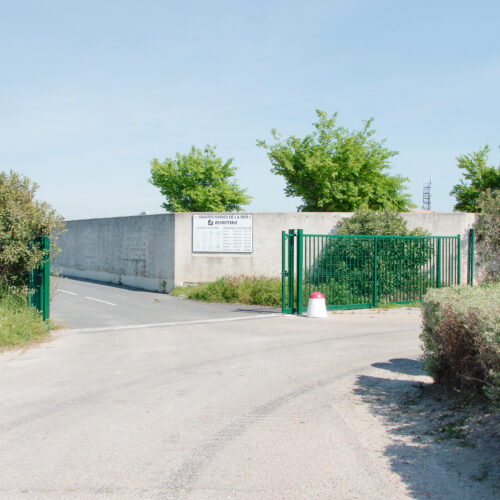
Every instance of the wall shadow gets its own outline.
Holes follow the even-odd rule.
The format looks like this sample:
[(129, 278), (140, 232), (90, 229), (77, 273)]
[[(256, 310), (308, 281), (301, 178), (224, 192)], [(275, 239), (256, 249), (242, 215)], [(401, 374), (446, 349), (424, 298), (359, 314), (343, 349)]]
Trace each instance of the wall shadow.
[[(369, 408), (370, 412), (381, 419), (392, 443), (384, 449), (384, 455), (388, 458), (392, 471), (399, 475), (409, 490), (410, 498), (423, 499), (434, 498), (487, 499), (500, 498), (500, 438), (493, 430), (498, 421), (493, 421), (474, 434), (468, 432), (467, 425), (470, 409), (461, 410), (454, 400), (433, 384), (404, 379), (405, 375), (423, 375), (421, 362), (410, 359), (397, 358), (384, 363), (373, 363), (374, 367), (387, 370), (387, 377), (361, 375), (357, 379), (354, 391)], [(394, 373), (402, 375), (396, 379)]]

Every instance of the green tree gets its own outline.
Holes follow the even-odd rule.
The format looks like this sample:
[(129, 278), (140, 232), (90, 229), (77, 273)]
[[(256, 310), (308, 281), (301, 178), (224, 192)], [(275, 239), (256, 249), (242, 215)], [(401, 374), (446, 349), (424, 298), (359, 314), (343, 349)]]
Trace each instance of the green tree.
[(57, 249), (55, 242), (59, 233), (63, 228), (63, 220), (48, 203), (36, 200), (35, 196), (38, 186), (29, 179), (11, 171), (10, 173), (0, 172), (0, 286), (7, 284), (21, 289), (26, 286), (28, 273), (42, 262), (46, 252), (31, 244), (32, 240), (38, 236), (51, 235), (52, 246), (51, 250), (54, 254)]
[(500, 167), (487, 166), (488, 156), (490, 149), (488, 144), (478, 151), (457, 157), (458, 168), (464, 170), (460, 183), (454, 186), (450, 193), (457, 200), (453, 210), (458, 211), (475, 213), (480, 210), (478, 203), (479, 195), (489, 189), (493, 195), (500, 191)]
[(500, 281), (500, 192), (494, 193), (488, 189), (478, 197), (478, 207), (480, 212), (475, 225), (477, 241), (477, 252), (479, 259), (479, 264), (482, 268), (482, 279), (486, 281), (492, 281), (496, 282)]
[(367, 120), (361, 131), (352, 131), (337, 125), (337, 112), (330, 117), (324, 111), (316, 110), (318, 121), (313, 124), (315, 131), (301, 139), (293, 136), (283, 140), (280, 134), (273, 128), (272, 133), (275, 143), (271, 145), (262, 140), (257, 141), (257, 145), (267, 150), (274, 174), (283, 176), (286, 182), (285, 195), (301, 197), (304, 203), (297, 210), (304, 211), (337, 211), (344, 212), (364, 208), (375, 210), (386, 210), (405, 211), (413, 207), (408, 194), (404, 193), (406, 179), (398, 175), (391, 176), (386, 173), (390, 167), (389, 160), (398, 153), (385, 148), (384, 141), (377, 141), (372, 138), (375, 132), (371, 127), (373, 119)]
[(232, 166), (232, 159), (224, 161), (216, 155), (213, 147), (207, 146), (202, 150), (193, 146), (188, 154), (177, 153), (175, 158), (167, 158), (163, 163), (154, 158), (151, 164), (151, 183), (160, 189), (161, 194), (166, 197), (166, 202), (161, 206), (170, 212), (181, 212), (185, 211), (204, 212), (208, 211), (223, 212), (240, 211), (242, 206), (248, 204), (252, 198), (246, 194), (246, 189), (241, 189), (235, 181), (230, 179), (235, 176), (236, 168)]

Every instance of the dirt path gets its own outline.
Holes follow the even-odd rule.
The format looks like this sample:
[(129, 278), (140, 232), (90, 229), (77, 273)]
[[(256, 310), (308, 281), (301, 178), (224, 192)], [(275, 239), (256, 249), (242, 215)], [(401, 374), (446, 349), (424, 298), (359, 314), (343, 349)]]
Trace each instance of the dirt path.
[(486, 403), (471, 402), (464, 398), (448, 394), (432, 384), (432, 379), (423, 374), (420, 361), (409, 359), (393, 359), (386, 363), (376, 363), (369, 373), (357, 377), (352, 395), (346, 398), (346, 419), (353, 407), (365, 418), (356, 418), (357, 422), (370, 422), (364, 426), (358, 423), (359, 431), (367, 437), (367, 445), (377, 453), (381, 453), (400, 482), (405, 485), (409, 498), (477, 499), (494, 499), (500, 497), (500, 416), (489, 413)]

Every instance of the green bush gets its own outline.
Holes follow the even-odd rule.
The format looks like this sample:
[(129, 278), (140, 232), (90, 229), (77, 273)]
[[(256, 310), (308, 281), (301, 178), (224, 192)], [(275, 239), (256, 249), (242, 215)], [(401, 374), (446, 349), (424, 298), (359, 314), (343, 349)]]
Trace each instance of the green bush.
[(254, 305), (281, 306), (282, 284), (280, 278), (256, 277), (247, 277), (243, 276), (235, 277), (230, 277), (226, 276), (218, 279), (214, 282), (188, 287), (177, 287), (170, 293), (175, 296), (183, 295), (190, 299), (209, 302), (238, 303)]
[[(324, 244), (318, 259), (311, 268), (306, 271), (306, 281), (315, 286), (331, 284), (324, 288), (329, 297), (329, 303), (340, 304), (353, 303), (364, 303), (372, 301), (374, 264), (374, 238), (328, 238)], [(389, 301), (415, 300), (415, 292), (422, 293), (430, 286), (428, 272), (424, 266), (428, 263), (434, 254), (434, 240), (423, 238), (414, 239), (394, 238), (377, 241), (377, 298)], [(424, 236), (428, 234), (421, 227), (409, 231), (406, 221), (398, 213), (389, 211), (377, 212), (366, 210), (359, 210), (352, 216), (341, 221), (337, 228), (337, 235), (382, 236)]]
[(459, 286), (442, 289), (431, 289), (425, 294), (422, 306), (423, 316), (423, 330), (420, 336), (424, 353), (424, 365), (436, 382), (460, 388), (484, 392), (496, 406), (500, 406), (500, 283), (483, 285), (479, 287)]
[(9, 291), (4, 288), (0, 288), (0, 348), (23, 346), (33, 342), (42, 340), (48, 333), (47, 325), (43, 321), (39, 313), (33, 308), (28, 306), (25, 294), (18, 292)]
[(38, 201), (35, 197), (38, 186), (29, 179), (11, 171), (10, 173), (0, 172), (0, 286), (10, 285), (23, 289), (27, 283), (28, 273), (39, 265), (45, 258), (47, 251), (41, 249), (36, 245), (32, 245), (32, 241), (35, 237), (51, 235), (51, 252), (53, 256), (58, 251), (55, 242), (63, 227), (63, 220), (47, 203)]

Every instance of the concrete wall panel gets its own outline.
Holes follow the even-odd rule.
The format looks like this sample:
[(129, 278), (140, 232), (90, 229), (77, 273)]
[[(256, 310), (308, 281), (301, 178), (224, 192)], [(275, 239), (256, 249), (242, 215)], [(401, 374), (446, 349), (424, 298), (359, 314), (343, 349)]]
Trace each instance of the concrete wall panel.
[[(352, 213), (253, 213), (253, 250), (252, 254), (192, 253), (192, 213), (178, 213), (142, 216), (71, 221), (67, 222), (67, 231), (60, 240), (61, 252), (54, 263), (65, 275), (126, 284), (150, 290), (169, 291), (175, 286), (191, 283), (212, 281), (224, 275), (252, 275), (281, 276), (281, 231), (302, 228), (306, 234), (334, 234), (340, 221)], [(418, 226), (428, 230), (433, 235), (450, 236), (461, 235), (462, 257), (462, 282), (466, 281), (468, 231), (475, 221), (475, 214), (455, 213), (414, 212), (403, 214), (411, 229)]]
[(169, 214), (66, 221), (66, 231), (59, 240), (61, 252), (54, 261), (54, 267), (65, 275), (116, 283), (121, 283), (150, 290), (161, 291), (169, 290), (173, 287), (174, 273), (174, 216)]
[[(192, 213), (176, 213), (175, 250), (175, 285), (180, 286), (186, 283), (191, 283), (212, 281), (224, 275), (256, 275), (281, 276), (281, 231), (291, 229), (303, 229), (306, 234), (335, 234), (338, 223), (344, 218), (352, 215), (352, 213), (253, 213), (253, 254), (204, 254), (192, 253)], [(466, 279), (468, 229), (474, 224), (475, 214), (453, 213), (414, 212), (403, 214), (410, 229), (421, 226), (435, 236), (452, 236), (461, 235), (462, 255), (462, 282)]]

